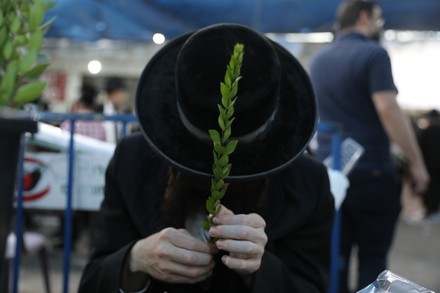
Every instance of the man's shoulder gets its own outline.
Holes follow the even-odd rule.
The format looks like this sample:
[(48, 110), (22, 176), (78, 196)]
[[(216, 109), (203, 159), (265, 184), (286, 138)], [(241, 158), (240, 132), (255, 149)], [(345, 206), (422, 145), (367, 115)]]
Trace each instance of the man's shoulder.
[(303, 177), (312, 177), (316, 178), (316, 176), (321, 176), (322, 172), (326, 171), (326, 168), (321, 161), (314, 157), (308, 154), (302, 154), (294, 161), (292, 165), (288, 167), (285, 171), (288, 175), (288, 176), (293, 178), (294, 176)]
[(273, 177), (270, 183), (272, 195), (275, 200), (269, 204), (270, 206), (268, 214), (270, 219), (275, 214), (283, 214), (278, 216), (286, 219), (285, 223), (293, 221), (291, 214), (295, 214), (296, 221), (305, 221), (316, 216), (322, 216), (322, 211), (327, 212), (334, 208), (333, 198), (330, 192), (329, 182), (326, 167), (319, 161), (315, 158), (308, 155), (300, 155), (292, 165)]
[(123, 160), (126, 164), (135, 163), (134, 165), (139, 165), (139, 163), (149, 160), (154, 160), (158, 158), (155, 153), (151, 148), (144, 137), (141, 133), (136, 133), (127, 136), (121, 139), (117, 145), (115, 152), (115, 156), (123, 158)]
[(333, 52), (342, 52), (346, 51), (349, 52), (351, 51), (360, 53), (365, 51), (375, 53), (375, 52), (382, 53), (386, 53), (386, 49), (379, 43), (370, 39), (366, 38), (348, 38), (348, 40), (343, 37), (329, 44), (319, 51), (318, 55), (323, 55), (330, 54)]
[(325, 168), (322, 162), (313, 156), (307, 153), (305, 153), (298, 157), (298, 159), (292, 164), (295, 166), (301, 166), (307, 169), (316, 170), (320, 170), (324, 168)]
[(134, 150), (149, 149), (148, 145), (145, 139), (141, 133), (136, 133), (123, 137), (118, 144), (118, 147), (122, 148), (121, 147), (134, 151)]

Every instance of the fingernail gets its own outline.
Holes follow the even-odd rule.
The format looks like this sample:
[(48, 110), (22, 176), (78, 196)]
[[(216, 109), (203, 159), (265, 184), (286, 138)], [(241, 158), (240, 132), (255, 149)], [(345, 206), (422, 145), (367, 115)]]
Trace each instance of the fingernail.
[(216, 230), (215, 228), (211, 227), (209, 231), (209, 235), (211, 236), (215, 236)]
[(221, 257), (223, 263), (226, 265), (227, 261), (227, 257), (225, 254), (223, 257), (222, 255), (222, 259)]
[(223, 242), (219, 240), (217, 240), (216, 243), (216, 245), (218, 249), (222, 249), (223, 247)]
[(220, 224), (220, 221), (218, 217), (214, 217), (212, 221), (213, 221), (214, 224)]

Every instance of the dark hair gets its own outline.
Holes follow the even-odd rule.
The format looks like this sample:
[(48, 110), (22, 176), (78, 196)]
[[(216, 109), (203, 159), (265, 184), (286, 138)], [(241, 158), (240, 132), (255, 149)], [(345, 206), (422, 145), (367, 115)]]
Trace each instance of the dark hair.
[(86, 83), (82, 85), (81, 90), (81, 95), (79, 101), (86, 106), (90, 108), (93, 108), (95, 104), (95, 99), (98, 93), (97, 89), (92, 85), (87, 83)]
[(105, 92), (106, 90), (107, 94), (110, 94), (118, 90), (125, 90), (126, 88), (126, 86), (124, 82), (121, 78), (115, 77), (111, 77), (107, 79), (105, 85)]
[(371, 17), (373, 10), (373, 8), (379, 5), (379, 4), (373, 1), (367, 0), (346, 0), (341, 3), (337, 12), (336, 16), (336, 20), (335, 29), (337, 30), (341, 30), (352, 27), (356, 24), (360, 14), (362, 11), (366, 11)]
[(424, 114), (424, 116), (429, 120), (431, 124), (440, 125), (440, 112), (435, 109), (433, 109)]
[[(171, 226), (177, 228), (183, 228), (186, 218), (198, 212), (205, 210), (206, 199), (209, 194), (210, 188), (210, 179), (178, 171), (174, 168), (170, 168), (168, 172), (168, 184), (165, 193), (160, 222), (163, 227)], [(228, 190), (225, 196), (222, 200), (222, 204), (237, 214), (246, 214), (258, 211), (263, 205), (268, 187), (268, 178), (261, 179), (242, 181), (230, 183)]]

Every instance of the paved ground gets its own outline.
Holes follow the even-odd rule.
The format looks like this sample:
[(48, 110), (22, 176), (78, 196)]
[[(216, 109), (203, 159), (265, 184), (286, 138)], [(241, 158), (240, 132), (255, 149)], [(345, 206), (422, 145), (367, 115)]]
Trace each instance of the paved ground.
[(418, 284), (434, 291), (440, 293), (440, 220), (433, 221), (421, 220), (422, 209), (419, 201), (413, 197), (404, 194), (403, 198), (404, 208), (398, 228), (393, 248), (390, 255), (390, 269), (394, 272)]
[[(391, 271), (436, 292), (440, 293), (440, 223), (436, 223), (420, 220), (420, 203), (416, 199), (403, 195), (403, 201), (405, 206), (397, 230), (394, 245), (391, 252), (389, 262)], [(36, 257), (29, 256), (22, 258), (22, 266), (20, 274), (19, 293), (42, 293), (44, 292), (40, 269)], [(87, 247), (88, 237), (83, 237), (79, 247), (72, 257), (70, 280), (69, 284), (70, 292), (76, 292), (81, 272), (85, 264), (88, 252)], [(51, 284), (53, 288), (53, 292), (62, 292), (62, 251), (54, 249), (50, 253)]]

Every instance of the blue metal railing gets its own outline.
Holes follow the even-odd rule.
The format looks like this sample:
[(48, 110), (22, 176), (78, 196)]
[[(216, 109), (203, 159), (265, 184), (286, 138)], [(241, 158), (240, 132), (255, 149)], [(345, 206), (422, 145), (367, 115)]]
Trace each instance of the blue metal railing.
[[(70, 121), (70, 136), (68, 152), (68, 168), (67, 172), (68, 180), (66, 199), (64, 230), (63, 274), (63, 293), (68, 293), (69, 282), (72, 234), (72, 206), (74, 175), (75, 152), (74, 137), (76, 121), (110, 121), (122, 123), (121, 132), (121, 137), (125, 135), (127, 130), (127, 124), (130, 122), (136, 122), (137, 118), (133, 115), (129, 114), (123, 115), (104, 115), (99, 113), (81, 114), (65, 114), (45, 112), (36, 113), (36, 119), (43, 122), (55, 122)], [(17, 219), (16, 222), (16, 234), (17, 238), (13, 268), (13, 293), (18, 293), (18, 288), (20, 261), (20, 257), (22, 249), (23, 223), (23, 179), (18, 180), (18, 194), (16, 210)], [(338, 211), (336, 211), (333, 228), (331, 250), (330, 284), (329, 293), (338, 293), (338, 275), (340, 266), (339, 257), (340, 217)], [(342, 129), (341, 125), (337, 123), (319, 123), (317, 128), (318, 132), (329, 133), (332, 137), (333, 170), (341, 170), (340, 148), (342, 137), (341, 133)], [(21, 146), (20, 155), (20, 161), (18, 171), (18, 178), (23, 178), (24, 170), (23, 171), (24, 160), (25, 144), (23, 139)]]
[(23, 179), (22, 181), (24, 170), (24, 162), (25, 146), (25, 142), (24, 135), (22, 135), (21, 140), (19, 154), (18, 175), (17, 186), (18, 192), (17, 196), (16, 219), (16, 231), (15, 229), (16, 237), (16, 242), (14, 263), (13, 276), (13, 292), (18, 292), (18, 286), (19, 266), (21, 253), (22, 249), (23, 215)]
[[(63, 266), (63, 292), (67, 293), (69, 286), (69, 280), (72, 234), (72, 208), (73, 188), (74, 176), (75, 150), (74, 141), (75, 125), (76, 121), (110, 121), (122, 123), (121, 132), (121, 137), (126, 134), (127, 126), (128, 122), (136, 122), (137, 118), (133, 115), (129, 114), (125, 115), (106, 115), (98, 113), (82, 114), (65, 114), (45, 112), (41, 112), (35, 114), (35, 119), (44, 122), (55, 122), (70, 121), (70, 136), (68, 152), (68, 168), (67, 172), (68, 180), (66, 199), (66, 203), (64, 227), (64, 241)], [(19, 278), (20, 258), (22, 248), (21, 246), (23, 234), (23, 185), (22, 180), (24, 172), (23, 168), (25, 143), (22, 140), (20, 155), (20, 160), (18, 176), (18, 194), (16, 210), (17, 218), (16, 227), (17, 243), (16, 241), (15, 256), (13, 266), (13, 280), (12, 293), (18, 293)]]
[[(331, 243), (331, 253), (330, 276), (330, 280), (329, 293), (339, 293), (339, 273), (341, 266), (339, 253), (340, 251), (340, 224), (341, 219), (339, 210), (336, 210), (334, 217), (333, 227)], [(341, 170), (341, 155), (342, 131), (342, 125), (339, 123), (334, 123), (327, 122), (318, 124), (317, 131), (320, 133), (324, 133), (332, 135), (332, 141), (331, 152), (333, 157), (332, 164), (332, 169), (337, 170)]]

